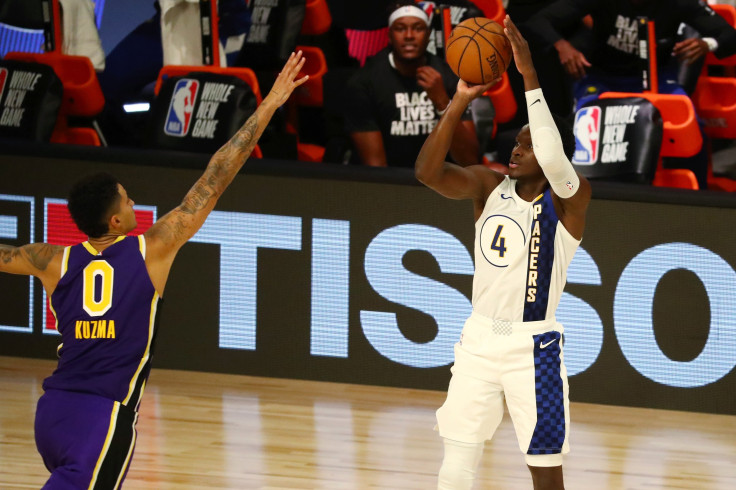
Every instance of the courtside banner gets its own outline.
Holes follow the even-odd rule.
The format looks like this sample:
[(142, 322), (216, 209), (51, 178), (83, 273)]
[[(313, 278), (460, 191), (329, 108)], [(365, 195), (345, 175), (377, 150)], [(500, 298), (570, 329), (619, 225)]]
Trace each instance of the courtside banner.
[[(238, 175), (200, 231), (182, 248), (171, 272), (161, 308), (161, 324), (154, 357), (154, 367), (443, 390), (447, 388), (455, 344), (471, 308), (473, 224), (472, 203), (446, 199), (420, 185), (410, 183), (411, 172), (382, 173), (403, 178), (366, 181), (334, 178), (334, 169), (315, 167), (313, 172), (298, 171), (293, 163), (277, 176), (281, 161), (253, 162), (254, 168)], [(704, 204), (693, 197), (711, 193), (667, 192), (646, 187), (641, 200), (619, 200), (618, 193), (604, 193), (595, 184), (585, 237), (571, 265), (557, 317), (565, 326), (564, 355), (574, 401), (735, 414), (736, 372), (736, 247), (736, 202), (722, 198), (723, 205)], [(141, 230), (179, 204), (206, 165), (205, 157), (192, 169), (125, 164), (57, 157), (0, 155), (0, 243), (16, 245), (39, 241), (62, 243), (78, 235), (63, 207), (70, 185), (80, 176), (103, 168), (117, 175), (135, 202)], [(0, 273), (0, 355), (54, 358), (60, 338), (46, 314), (45, 297), (39, 281)], [(156, 161), (183, 161), (163, 152)], [(131, 154), (130, 162), (143, 162), (144, 158)], [(666, 202), (651, 202), (662, 194)]]

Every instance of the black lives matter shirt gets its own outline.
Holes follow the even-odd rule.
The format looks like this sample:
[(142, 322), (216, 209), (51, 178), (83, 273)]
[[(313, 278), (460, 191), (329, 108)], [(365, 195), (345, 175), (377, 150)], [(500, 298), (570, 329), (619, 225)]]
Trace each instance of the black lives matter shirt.
[[(397, 167), (413, 167), (417, 156), (425, 140), (440, 119), (431, 101), (414, 77), (404, 77), (390, 64), (389, 55), (392, 48), (388, 47), (369, 60), (349, 81), (345, 91), (345, 125), (348, 133), (357, 132), (380, 131), (382, 135), (388, 166)], [(458, 80), (444, 61), (433, 55), (427, 53), (428, 64), (442, 75), (445, 88), (450, 98), (454, 95)], [(467, 110), (462, 119), (468, 120), (472, 118)]]
[(562, 37), (558, 34), (586, 15), (591, 15), (594, 27), (592, 31), (593, 43), (589, 60), (592, 64), (591, 73), (626, 76), (639, 76), (641, 71), (638, 53), (639, 46), (637, 17), (642, 16), (654, 20), (658, 64), (662, 66), (672, 59), (671, 52), (676, 41), (679, 24), (684, 23), (696, 29), (702, 37), (713, 37), (720, 44), (714, 54), (720, 58), (736, 53), (736, 31), (703, 1), (697, 0), (650, 0), (636, 5), (629, 0), (558, 0), (542, 10), (526, 22), (526, 32), (534, 33), (545, 45), (550, 46)]

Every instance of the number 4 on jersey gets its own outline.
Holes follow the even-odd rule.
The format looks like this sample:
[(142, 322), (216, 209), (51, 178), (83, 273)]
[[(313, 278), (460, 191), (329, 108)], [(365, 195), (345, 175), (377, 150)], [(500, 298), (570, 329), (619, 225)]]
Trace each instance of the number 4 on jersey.
[(495, 250), (499, 253), (499, 257), (503, 258), (507, 249), (505, 245), (505, 238), (501, 236), (502, 231), (503, 229), (503, 225), (499, 225), (495, 233), (491, 246), (490, 245), (491, 250)]

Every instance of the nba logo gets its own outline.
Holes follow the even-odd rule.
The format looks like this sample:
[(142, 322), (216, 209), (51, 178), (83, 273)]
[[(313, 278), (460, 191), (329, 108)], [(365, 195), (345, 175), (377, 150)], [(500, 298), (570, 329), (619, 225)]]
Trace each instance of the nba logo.
[(429, 20), (430, 24), (431, 24), (435, 10), (436, 6), (434, 2), (428, 1), (422, 1), (418, 2), (416, 6), (420, 8), (427, 16)]
[(576, 114), (574, 125), (574, 132), (576, 143), (576, 147), (572, 162), (573, 164), (582, 165), (592, 165), (596, 163), (598, 159), (600, 145), (601, 109), (599, 106), (582, 107)]
[(172, 95), (167, 117), (164, 124), (164, 130), (165, 134), (178, 137), (183, 137), (188, 134), (196, 100), (199, 84), (198, 80), (188, 79), (180, 79), (176, 84)]
[(2, 99), (6, 82), (8, 78), (8, 73), (9, 73), (7, 68), (0, 68), (0, 101), (2, 101)]

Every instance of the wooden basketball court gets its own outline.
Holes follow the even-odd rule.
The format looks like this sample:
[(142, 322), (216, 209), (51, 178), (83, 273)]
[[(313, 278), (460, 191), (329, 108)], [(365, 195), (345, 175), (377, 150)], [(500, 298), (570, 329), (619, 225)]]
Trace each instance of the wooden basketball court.
[[(435, 411), (445, 397), (441, 392), (153, 369), (141, 408), (137, 447), (124, 489), (436, 489), (436, 474), (442, 458), (442, 443), (433, 429)], [(736, 417), (572, 403), (571, 453), (565, 461), (566, 488), (587, 490), (622, 489), (683, 489), (724, 490), (736, 488)], [(54, 361), (0, 357), (0, 489), (40, 489), (48, 475), (35, 448), (33, 429), (35, 403), (42, 392), (40, 383), (55, 367)], [(486, 489), (531, 489), (531, 481), (507, 416), (493, 442), (487, 443), (476, 487)]]

